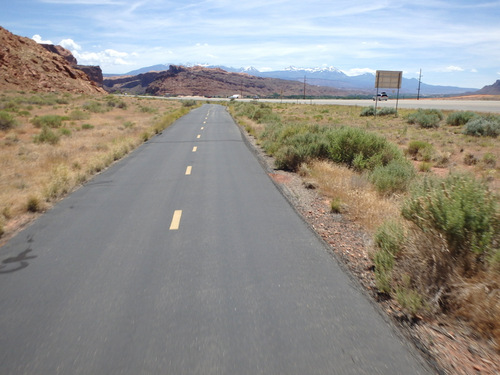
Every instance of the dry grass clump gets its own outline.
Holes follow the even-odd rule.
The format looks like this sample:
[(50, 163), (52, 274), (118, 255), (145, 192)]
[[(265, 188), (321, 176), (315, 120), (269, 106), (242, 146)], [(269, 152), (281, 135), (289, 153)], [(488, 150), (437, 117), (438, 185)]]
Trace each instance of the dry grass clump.
[(397, 206), (393, 199), (381, 197), (365, 177), (344, 166), (325, 161), (313, 161), (307, 168), (309, 176), (313, 178), (318, 184), (322, 193), (327, 197), (333, 200), (337, 199), (343, 202), (343, 212), (348, 218), (361, 224), (365, 228), (371, 232), (389, 216), (399, 215)]
[(409, 227), (404, 243), (404, 247), (397, 258), (392, 278), (393, 285), (399, 285), (402, 275), (407, 275), (411, 281), (409, 290), (418, 294), (422, 302), (418, 309), (410, 312), (430, 315), (442, 313), (457, 318), (470, 326), (481, 336), (491, 341), (491, 345), (500, 351), (500, 272), (499, 266), (484, 267), (472, 276), (467, 276), (450, 255), (449, 247), (444, 237), (436, 231), (429, 231), (425, 233), (411, 224), (406, 223)]
[[(151, 136), (160, 132), (179, 117), (188, 112), (189, 108), (183, 107), (180, 101), (145, 99), (130, 97), (97, 96), (93, 97), (50, 94), (32, 94), (3, 93), (0, 99), (0, 105), (16, 122), (16, 126), (0, 130), (0, 226), (4, 233), (11, 232), (24, 221), (30, 219), (28, 214), (42, 211), (72, 190), (132, 150), (144, 141), (144, 134)], [(143, 107), (149, 107), (151, 111), (143, 112)]]

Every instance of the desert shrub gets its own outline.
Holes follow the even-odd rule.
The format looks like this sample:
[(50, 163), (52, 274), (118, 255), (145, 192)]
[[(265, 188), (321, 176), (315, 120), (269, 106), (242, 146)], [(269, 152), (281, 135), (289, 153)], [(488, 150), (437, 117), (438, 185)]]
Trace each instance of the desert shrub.
[[(376, 112), (377, 116), (395, 115), (398, 113), (397, 112), (395, 108), (385, 107), (382, 108), (381, 108)], [(360, 116), (364, 117), (365, 116), (374, 116), (375, 114), (375, 107), (373, 106), (369, 106), (371, 107), (366, 107), (361, 110)]]
[(395, 258), (402, 248), (405, 238), (403, 227), (397, 221), (386, 221), (377, 229), (373, 239), (377, 250), (374, 254), (375, 276), (376, 285), (379, 290), (384, 293), (390, 293), (392, 289), (392, 274), (395, 262)]
[(495, 168), (496, 164), (496, 158), (494, 154), (490, 153), (486, 153), (483, 157), (482, 160), (483, 164), (492, 168)]
[(112, 108), (116, 107), (117, 108), (123, 109), (127, 109), (127, 103), (121, 99), (115, 96), (110, 95), (105, 98), (107, 106)]
[(48, 143), (54, 145), (58, 143), (60, 139), (60, 136), (58, 135), (48, 127), (47, 126), (43, 126), (41, 132), (33, 138), (35, 143)]
[(496, 137), (500, 135), (500, 116), (489, 115), (484, 117), (478, 116), (466, 123), (463, 133), (467, 135), (478, 136), (483, 136)]
[(84, 124), (82, 124), (81, 129), (84, 130), (89, 130), (94, 128), (94, 126), (90, 124), (86, 123)]
[(314, 159), (326, 159), (346, 165), (357, 170), (372, 170), (379, 165), (386, 165), (394, 159), (404, 159), (403, 155), (396, 146), (390, 143), (384, 138), (376, 134), (367, 132), (361, 129), (352, 127), (330, 128), (317, 125), (274, 123), (266, 126), (261, 135), (263, 148), (268, 153), (276, 157), (277, 167), (294, 171), (302, 162)]
[(418, 169), (421, 172), (430, 172), (432, 167), (432, 164), (428, 162), (423, 162), (419, 164)]
[(335, 198), (330, 201), (330, 209), (332, 213), (337, 213), (337, 214), (342, 212), (342, 202), (340, 198)]
[(473, 112), (467, 111), (461, 111), (459, 112), (453, 112), (448, 115), (446, 122), (448, 125), (455, 126), (460, 126), (464, 125), (469, 121), (475, 117), (477, 115)]
[(374, 243), (377, 249), (387, 252), (394, 256), (396, 256), (401, 250), (405, 239), (405, 235), (404, 230), (402, 226), (399, 222), (392, 220), (388, 220), (379, 227), (377, 229), (374, 236)]
[(61, 135), (66, 136), (71, 136), (71, 130), (67, 128), (61, 128), (59, 131)]
[(396, 286), (395, 291), (395, 295), (396, 299), (403, 309), (412, 315), (417, 314), (423, 305), (423, 299), (421, 295), (415, 290), (411, 286), (411, 280), (409, 275), (405, 275), (404, 279), (401, 285)]
[(244, 116), (258, 123), (264, 123), (268, 124), (273, 123), (280, 122), (279, 115), (275, 114), (272, 109), (268, 104), (264, 103), (260, 103), (256, 101), (253, 101), (248, 103), (240, 102), (236, 105), (237, 116)]
[(426, 178), (413, 189), (411, 195), (404, 204), (402, 210), (403, 217), (412, 222), (424, 232), (435, 232), (445, 240), (450, 256), (450, 261), (467, 273), (475, 272), (499, 251), (500, 218), (497, 199), (488, 189), (486, 185), (469, 175), (453, 174), (444, 179), (430, 177)]
[(73, 121), (84, 120), (86, 120), (90, 118), (90, 114), (81, 110), (77, 109), (75, 110), (73, 110), (69, 115), (69, 119)]
[(433, 152), (433, 147), (430, 143), (423, 141), (418, 140), (414, 140), (409, 143), (408, 147), (405, 152), (408, 155), (414, 159), (417, 160), (431, 161)]
[(5, 101), (1, 101), (0, 104), (0, 110), (8, 112), (18, 112), (20, 109), (20, 105), (16, 101), (11, 99), (12, 100)]
[(424, 128), (434, 128), (439, 127), (439, 123), (444, 117), (443, 113), (439, 110), (433, 109), (418, 109), (417, 111), (408, 115), (407, 120), (408, 124), (417, 124)]
[(44, 115), (42, 116), (38, 116), (34, 117), (31, 121), (34, 126), (38, 128), (46, 127), (53, 128), (58, 128), (62, 126), (63, 121), (67, 120), (67, 118), (62, 116), (56, 115)]
[(15, 118), (9, 113), (4, 111), (0, 111), (0, 130), (8, 130), (16, 126), (17, 122)]
[(35, 196), (30, 196), (26, 204), (26, 210), (29, 212), (37, 212), (41, 211), (42, 207), (42, 206), (41, 202), (39, 198)]
[(367, 116), (374, 116), (375, 114), (375, 107), (373, 106), (369, 106), (371, 107), (367, 107), (363, 108), (360, 114), (360, 116), (364, 117)]
[(93, 113), (104, 113), (109, 111), (110, 107), (100, 102), (93, 100), (83, 104), (83, 109)]
[[(158, 111), (155, 108), (141, 105), (139, 105), (139, 110), (144, 113), (155, 113)], [(190, 106), (186, 106), (184, 107), (188, 107)]]
[(190, 99), (188, 100), (183, 100), (182, 102), (182, 106), (185, 107), (192, 107), (197, 105), (197, 102), (194, 100)]
[(379, 165), (374, 168), (370, 175), (370, 180), (373, 184), (379, 193), (384, 195), (407, 191), (410, 184), (415, 177), (416, 174), (413, 166), (407, 159), (394, 159), (386, 165)]
[(295, 133), (284, 139), (284, 146), (279, 148), (278, 149), (275, 154), (275, 160), (277, 168), (287, 170), (296, 171), (302, 163), (315, 159), (323, 159), (328, 158), (329, 150), (329, 145), (327, 141), (317, 130), (319, 129), (311, 128), (312, 131), (302, 132)]
[(464, 157), (463, 161), (465, 165), (469, 165), (469, 166), (477, 164), (479, 160), (471, 153), (467, 153)]
[(340, 128), (331, 130), (325, 134), (329, 142), (329, 158), (335, 162), (345, 164), (358, 170), (372, 170), (379, 165), (387, 165), (391, 160), (403, 158), (402, 152), (385, 138), (376, 134), (368, 132), (358, 128), (348, 127), (342, 127)]
[(66, 166), (61, 164), (55, 167), (52, 172), (50, 180), (48, 184), (45, 188), (44, 194), (47, 201), (58, 198), (64, 195), (70, 191), (72, 186), (70, 174), (69, 170)]
[(389, 107), (383, 107), (377, 111), (377, 116), (395, 115), (397, 114), (397, 112), (395, 108)]

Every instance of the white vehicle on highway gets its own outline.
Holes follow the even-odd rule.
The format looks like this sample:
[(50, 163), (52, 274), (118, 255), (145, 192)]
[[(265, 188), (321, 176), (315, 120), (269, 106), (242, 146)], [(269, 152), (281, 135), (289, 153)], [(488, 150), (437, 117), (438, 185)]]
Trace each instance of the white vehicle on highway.
[(375, 96), (373, 96), (373, 100), (384, 101), (384, 100), (386, 101), (388, 100), (388, 96), (386, 92), (382, 92), (380, 93), (379, 93)]

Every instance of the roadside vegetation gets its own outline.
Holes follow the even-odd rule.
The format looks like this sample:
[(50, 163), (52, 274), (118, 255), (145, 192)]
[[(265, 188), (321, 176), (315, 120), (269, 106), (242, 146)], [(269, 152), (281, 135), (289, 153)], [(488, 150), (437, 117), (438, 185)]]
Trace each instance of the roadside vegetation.
[(197, 103), (185, 103), (181, 101), (161, 100), (111, 96), (87, 96), (63, 94), (48, 94), (5, 92), (0, 94), (0, 241), (24, 223), (30, 220), (33, 214), (49, 209), (53, 203), (138, 146), (160, 132), (191, 109)]
[(361, 224), (373, 239), (371, 255), (378, 292), (397, 301), (404, 312), (411, 317), (433, 317), (444, 316), (464, 322), (500, 352), (500, 138), (500, 116), (478, 114), (470, 112), (445, 112), (437, 110), (400, 110), (398, 114), (392, 113), (375, 115), (374, 108), (290, 104), (246, 103), (231, 103), (231, 112), (268, 154), (274, 157), (276, 168), (296, 172), (316, 182), (322, 194), (329, 199), (331, 212), (340, 212), (350, 219)]

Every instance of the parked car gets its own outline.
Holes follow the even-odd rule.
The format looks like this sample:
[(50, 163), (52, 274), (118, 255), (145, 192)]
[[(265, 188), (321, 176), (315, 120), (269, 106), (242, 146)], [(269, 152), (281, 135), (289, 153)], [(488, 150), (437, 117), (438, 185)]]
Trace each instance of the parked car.
[(382, 93), (378, 93), (375, 97), (374, 95), (373, 98), (374, 102), (375, 100), (384, 101), (384, 100), (387, 101), (388, 99), (388, 94), (387, 96), (386, 92), (380, 92)]

